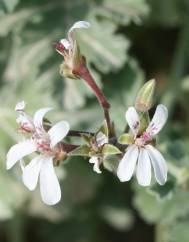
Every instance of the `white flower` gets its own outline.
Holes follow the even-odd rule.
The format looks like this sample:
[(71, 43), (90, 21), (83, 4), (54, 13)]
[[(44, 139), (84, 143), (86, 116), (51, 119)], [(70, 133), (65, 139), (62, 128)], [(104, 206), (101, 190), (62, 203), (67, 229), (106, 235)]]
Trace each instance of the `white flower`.
[(165, 161), (163, 157), (160, 152), (151, 145), (150, 142), (155, 135), (159, 133), (159, 132), (163, 127), (168, 117), (168, 109), (163, 105), (161, 104), (157, 106), (154, 116), (145, 132), (139, 136), (138, 133), (140, 125), (139, 117), (134, 107), (129, 108), (126, 113), (126, 119), (134, 137), (134, 142), (128, 146), (125, 154), (120, 162), (118, 167), (117, 174), (119, 178), (122, 182), (130, 180), (136, 168), (136, 175), (139, 185), (146, 186), (150, 185), (151, 179), (151, 166), (153, 167), (156, 179), (159, 184), (162, 185), (166, 182), (167, 178), (167, 166)]
[(57, 43), (56, 43), (55, 47), (58, 53), (59, 53), (65, 57), (66, 57), (67, 53), (68, 50), (69, 54), (73, 51), (75, 39), (74, 33), (75, 29), (85, 28), (89, 28), (90, 26), (89, 22), (83, 21), (79, 21), (75, 23), (74, 24), (69, 30), (68, 33), (68, 39), (62, 39)]
[[(98, 132), (95, 138), (95, 142), (94, 146), (95, 145), (98, 151), (99, 148), (100, 150), (102, 146), (103, 147), (104, 144), (108, 143), (108, 138), (105, 134), (100, 131), (101, 132)], [(94, 164), (93, 169), (95, 172), (99, 174), (102, 173), (100, 169), (100, 164), (101, 166), (102, 161), (101, 157), (97, 156), (99, 155), (95, 155), (93, 156), (89, 159), (89, 163)]]
[[(37, 185), (38, 179), (39, 177), (40, 189), (43, 202), (49, 205), (53, 205), (57, 203), (61, 198), (61, 192), (59, 183), (54, 170), (53, 164), (53, 160), (60, 156), (62, 149), (60, 142), (67, 134), (69, 131), (69, 124), (65, 121), (61, 121), (57, 123), (47, 131), (43, 128), (43, 118), (46, 113), (52, 109), (50, 108), (43, 108), (36, 112), (33, 119), (24, 112), (21, 115), (21, 130), (23, 127), (23, 122), (31, 125), (32, 129), (28, 130), (31, 134), (31, 138), (27, 139), (26, 140), (11, 147), (9, 151), (8, 151), (6, 163), (8, 169), (12, 168), (16, 162), (21, 161), (21, 165), (23, 172), (23, 181), (26, 186), (29, 190), (34, 190)], [(37, 157), (33, 158), (29, 164), (24, 167), (23, 164), (23, 158), (34, 152), (38, 152), (39, 154)]]

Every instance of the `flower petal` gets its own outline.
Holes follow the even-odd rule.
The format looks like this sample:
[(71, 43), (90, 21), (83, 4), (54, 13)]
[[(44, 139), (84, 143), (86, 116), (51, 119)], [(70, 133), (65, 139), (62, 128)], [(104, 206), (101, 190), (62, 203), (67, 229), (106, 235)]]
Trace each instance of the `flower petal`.
[(166, 107), (163, 105), (161, 104), (157, 106), (155, 113), (146, 131), (148, 133), (151, 135), (155, 135), (162, 129), (166, 122), (168, 117), (168, 111)]
[(164, 185), (167, 179), (167, 166), (165, 161), (163, 157), (159, 151), (152, 146), (151, 145), (147, 145), (146, 148), (147, 151), (151, 160), (152, 165), (154, 169), (155, 177), (157, 181), (160, 185)]
[(136, 173), (137, 178), (138, 182), (141, 186), (149, 186), (151, 181), (151, 166), (150, 159), (148, 153), (144, 148), (140, 148), (140, 151), (138, 161)]
[(79, 22), (75, 22), (71, 28), (70, 27), (69, 33), (73, 31), (74, 29), (83, 28), (89, 28), (90, 27), (90, 23), (86, 21), (77, 21)]
[(134, 134), (137, 134), (140, 124), (139, 117), (137, 112), (135, 108), (133, 107), (129, 107), (127, 111), (126, 112), (125, 116), (128, 124), (130, 128)]
[(30, 190), (32, 191), (33, 190), (36, 188), (39, 175), (40, 169), (41, 169), (42, 161), (42, 156), (38, 156), (31, 160), (31, 161), (28, 165), (24, 167), (23, 172), (23, 177), (22, 177), (24, 185)]
[(70, 127), (69, 123), (66, 121), (61, 121), (57, 123), (48, 131), (49, 137), (50, 135), (51, 147), (53, 147), (59, 142), (68, 134)]
[(43, 157), (43, 162), (40, 173), (40, 187), (41, 195), (43, 202), (49, 205), (53, 205), (59, 202), (61, 198), (61, 192), (60, 185), (54, 170), (53, 163), (53, 157)]
[(44, 127), (43, 126), (43, 119), (46, 113), (50, 111), (51, 110), (53, 109), (51, 108), (47, 107), (49, 108), (44, 108), (40, 109), (35, 112), (33, 121), (35, 126), (35, 127), (40, 128)]
[(7, 169), (11, 169), (10, 168), (15, 165), (14, 164), (25, 156), (30, 154), (36, 151), (36, 146), (33, 140), (26, 140), (11, 147), (7, 154), (7, 155), (6, 165)]
[(73, 25), (69, 30), (68, 35), (68, 39), (72, 47), (73, 47), (73, 43), (74, 41), (73, 36), (73, 32), (75, 29), (84, 28), (88, 28), (90, 27), (90, 23), (86, 21), (79, 21), (73, 24)]
[(60, 42), (64, 47), (65, 49), (69, 49), (71, 45), (70, 46), (70, 42), (66, 39), (61, 39)]
[(108, 143), (108, 138), (104, 133), (100, 131), (101, 132), (98, 132), (96, 136), (96, 140), (97, 144), (99, 147), (105, 144), (106, 143)]
[(103, 172), (100, 170), (100, 163), (98, 157), (93, 156), (93, 158), (92, 156), (89, 160), (89, 164), (90, 163), (94, 164), (93, 168), (93, 172), (94, 171), (99, 174)]
[(134, 172), (136, 164), (138, 157), (139, 151), (137, 146), (135, 145), (130, 145), (127, 149), (126, 153), (125, 154), (119, 164), (117, 172), (117, 175), (121, 182), (128, 181), (130, 180)]

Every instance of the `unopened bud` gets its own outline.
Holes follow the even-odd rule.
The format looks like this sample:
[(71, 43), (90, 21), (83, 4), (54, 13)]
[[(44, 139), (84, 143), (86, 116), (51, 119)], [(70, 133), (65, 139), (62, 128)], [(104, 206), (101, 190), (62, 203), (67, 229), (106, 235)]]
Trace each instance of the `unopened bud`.
[(149, 110), (152, 107), (153, 103), (154, 95), (155, 91), (155, 87), (156, 83), (155, 84), (155, 79), (153, 79), (145, 83), (143, 87), (142, 87), (138, 93), (135, 103), (135, 107), (138, 111), (145, 112)]
[(64, 58), (64, 62), (63, 63), (60, 67), (60, 74), (67, 78), (76, 79), (78, 79), (79, 76), (76, 74), (80, 72), (81, 65), (82, 66), (84, 61), (84, 57), (81, 55), (79, 47), (76, 38), (75, 33), (76, 29), (78, 29), (85, 28), (85, 29), (90, 27), (89, 23), (85, 21), (79, 21), (75, 23), (74, 23), (72, 27), (69, 29), (68, 34), (68, 38), (66, 39), (62, 39), (57, 43), (53, 44), (57, 52), (61, 54)]

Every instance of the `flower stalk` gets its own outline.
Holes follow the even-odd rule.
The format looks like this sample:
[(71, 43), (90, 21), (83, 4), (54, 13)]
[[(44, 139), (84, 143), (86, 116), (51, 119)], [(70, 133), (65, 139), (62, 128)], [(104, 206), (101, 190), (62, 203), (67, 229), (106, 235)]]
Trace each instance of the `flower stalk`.
[(110, 118), (109, 111), (110, 105), (107, 100), (104, 94), (100, 88), (98, 86), (92, 76), (86, 65), (85, 61), (83, 60), (81, 64), (78, 69), (74, 70), (73, 69), (73, 74), (77, 75), (78, 76), (84, 80), (90, 87), (94, 93), (97, 98), (99, 102), (99, 103), (103, 109), (104, 113), (104, 116), (107, 123), (108, 128), (111, 135), (111, 130), (112, 130)]

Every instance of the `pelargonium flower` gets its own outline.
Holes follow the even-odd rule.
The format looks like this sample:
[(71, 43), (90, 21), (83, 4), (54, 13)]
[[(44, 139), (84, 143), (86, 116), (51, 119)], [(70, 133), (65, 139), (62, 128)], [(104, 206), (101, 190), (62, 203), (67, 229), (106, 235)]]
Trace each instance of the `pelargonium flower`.
[(95, 154), (89, 159), (89, 163), (94, 164), (93, 169), (93, 170), (99, 174), (101, 173), (100, 166), (102, 162), (102, 157), (98, 155), (99, 151), (100, 150), (101, 150), (104, 145), (104, 144), (108, 143), (108, 138), (105, 134), (100, 131), (101, 132), (98, 132), (95, 138), (95, 140), (93, 144), (92, 145), (95, 152), (96, 149), (96, 154)]
[(130, 180), (134, 173), (136, 168), (136, 175), (139, 185), (146, 186), (150, 185), (151, 179), (151, 166), (153, 167), (156, 179), (159, 184), (162, 185), (166, 182), (167, 178), (167, 166), (165, 161), (163, 157), (159, 151), (155, 148), (151, 144), (154, 137), (162, 129), (165, 124), (168, 117), (168, 110), (164, 105), (160, 104), (157, 107), (154, 115), (149, 125), (146, 130), (141, 134), (139, 134), (140, 122), (139, 116), (137, 112), (133, 106), (129, 108), (126, 113), (126, 119), (131, 130), (133, 135), (130, 140), (130, 143), (127, 148), (126, 152), (123, 157), (119, 164), (117, 172), (118, 177), (122, 182)]
[(61, 66), (60, 72), (66, 77), (72, 78), (76, 78), (76, 77), (73, 72), (75, 70), (78, 68), (83, 60), (83, 58), (81, 54), (80, 53), (79, 47), (76, 40), (75, 35), (75, 31), (76, 29), (85, 28), (89, 28), (90, 26), (90, 24), (88, 22), (84, 21), (79, 21), (75, 23), (74, 24), (69, 30), (68, 33), (68, 39), (62, 39), (57, 43), (55, 44), (55, 48), (59, 54), (60, 53), (64, 58), (64, 62)]
[(30, 163), (23, 168), (23, 182), (29, 190), (33, 190), (37, 187), (38, 177), (40, 181), (40, 189), (41, 195), (43, 202), (49, 205), (53, 205), (57, 203), (61, 198), (61, 191), (59, 183), (54, 170), (53, 162), (57, 160), (61, 160), (61, 158), (64, 153), (60, 141), (68, 134), (69, 130), (69, 124), (65, 121), (61, 121), (52, 126), (47, 132), (43, 125), (43, 119), (45, 115), (48, 111), (52, 110), (52, 108), (44, 108), (40, 109), (35, 113), (33, 118), (26, 114), (24, 110), (25, 106), (25, 102), (20, 102), (22, 103), (17, 104), (15, 109), (19, 112), (19, 116), (18, 121), (20, 125), (20, 130), (28, 133), (31, 137), (11, 147), (9, 151), (8, 151), (6, 163), (8, 169), (12, 168), (18, 161), (22, 160), (25, 156), (29, 155), (34, 152), (38, 152), (38, 156), (32, 159)]

